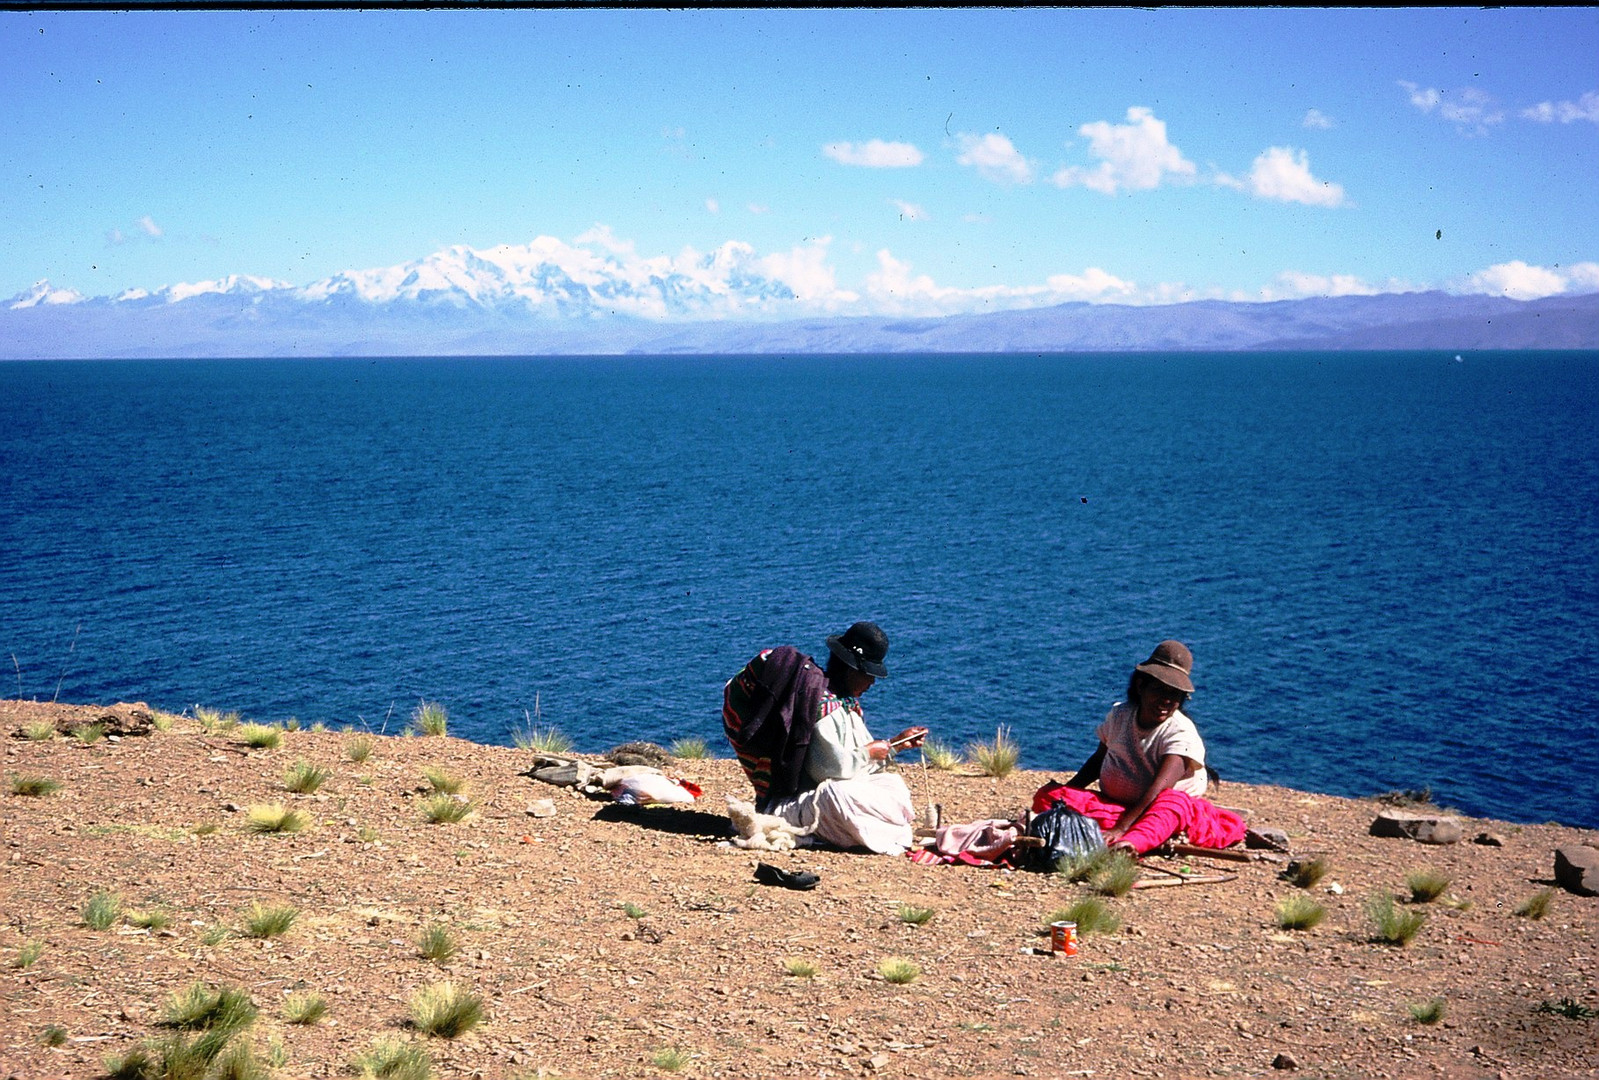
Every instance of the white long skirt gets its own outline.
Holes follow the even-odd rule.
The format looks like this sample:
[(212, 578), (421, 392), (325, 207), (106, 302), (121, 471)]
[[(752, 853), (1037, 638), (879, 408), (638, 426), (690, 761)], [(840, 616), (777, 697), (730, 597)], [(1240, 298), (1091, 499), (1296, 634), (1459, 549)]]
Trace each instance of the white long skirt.
[(877, 854), (902, 854), (912, 845), (915, 814), (912, 798), (903, 780), (897, 774), (877, 773), (841, 780), (824, 781), (820, 786), (774, 806), (768, 811), (798, 828), (810, 830), (813, 837), (841, 847), (863, 847)]

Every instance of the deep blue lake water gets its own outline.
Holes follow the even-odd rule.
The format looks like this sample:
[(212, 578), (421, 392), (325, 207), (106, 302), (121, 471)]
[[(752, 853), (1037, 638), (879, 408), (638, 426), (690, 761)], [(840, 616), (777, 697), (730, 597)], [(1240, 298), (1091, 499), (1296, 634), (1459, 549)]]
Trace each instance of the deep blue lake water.
[(758, 649), (787, 642), (825, 656), (824, 636), (871, 617), (890, 634), (889, 677), (866, 696), (868, 721), (881, 734), (918, 721), (957, 747), (1009, 726), (1028, 768), (1073, 769), (1093, 747), (1093, 728), (1156, 641), (1177, 636), (1196, 654), (1194, 714), (1222, 776), (1352, 795), (1421, 786), (1468, 813), (1599, 826), (1599, 353), (1413, 354), (13, 362), (0, 365), (0, 687), (3, 696), (238, 710), (251, 719), (399, 729), (422, 697), (447, 705), (453, 734), (503, 744), (534, 708), (586, 750), (699, 735), (721, 751), (720, 686)]

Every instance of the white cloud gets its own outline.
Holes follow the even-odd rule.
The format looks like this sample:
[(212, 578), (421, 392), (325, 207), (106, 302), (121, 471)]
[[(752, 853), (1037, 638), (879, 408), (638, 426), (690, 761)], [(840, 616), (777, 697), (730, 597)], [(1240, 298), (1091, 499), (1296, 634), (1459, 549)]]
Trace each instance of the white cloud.
[(813, 305), (826, 310), (838, 310), (857, 302), (859, 294), (838, 288), (834, 268), (826, 261), (832, 237), (823, 237), (798, 246), (785, 253), (774, 253), (758, 260), (757, 265), (766, 276), (786, 285), (800, 302)]
[(1049, 290), (1058, 299), (1051, 299), (1049, 303), (1057, 303), (1069, 300), (1102, 300), (1112, 297), (1129, 298), (1137, 291), (1134, 284), (1118, 278), (1096, 267), (1089, 267), (1080, 275), (1062, 274), (1052, 275), (1045, 280)]
[(1078, 133), (1089, 140), (1089, 153), (1101, 163), (1092, 168), (1069, 166), (1056, 171), (1051, 181), (1063, 188), (1078, 185), (1107, 194), (1115, 194), (1119, 189), (1146, 190), (1156, 188), (1168, 177), (1179, 180), (1190, 180), (1197, 170), (1168, 139), (1165, 123), (1157, 119), (1147, 107), (1135, 106), (1128, 109), (1125, 124), (1119, 125), (1098, 121), (1081, 125)]
[(926, 220), (930, 217), (925, 210), (919, 205), (891, 198), (890, 203), (897, 208), (900, 219), (906, 221), (919, 221)]
[(1486, 268), (1467, 277), (1462, 291), (1498, 295), (1519, 300), (1530, 300), (1570, 292), (1585, 292), (1599, 288), (1599, 263), (1585, 262), (1563, 269), (1529, 265), (1519, 259)]
[(1345, 192), (1341, 185), (1315, 178), (1310, 171), (1307, 152), (1287, 147), (1270, 147), (1253, 161), (1249, 176), (1243, 180), (1219, 174), (1215, 179), (1219, 185), (1248, 191), (1258, 198), (1336, 208), (1345, 204)]
[(1577, 293), (1599, 292), (1599, 263), (1593, 262), (1584, 262), (1575, 264), (1567, 268), (1568, 290)]
[(720, 213), (720, 206), (718, 200), (708, 197), (705, 201), (705, 205), (708, 212), (714, 215)]
[(1590, 91), (1584, 93), (1578, 101), (1543, 102), (1522, 111), (1521, 117), (1541, 123), (1587, 121), (1599, 125), (1599, 92)]
[(924, 314), (941, 313), (959, 306), (960, 289), (939, 286), (927, 275), (912, 275), (910, 265), (896, 260), (886, 248), (878, 252), (879, 271), (866, 278), (866, 293), (875, 312), (890, 314)]
[(1398, 84), (1406, 90), (1411, 104), (1427, 115), (1435, 112), (1442, 118), (1454, 124), (1464, 135), (1486, 135), (1491, 127), (1504, 121), (1504, 112), (1490, 95), (1470, 87), (1447, 94), (1434, 88), (1423, 88), (1411, 82), (1400, 80)]
[(1442, 99), (1442, 94), (1436, 89), (1422, 89), (1416, 84), (1401, 80), (1398, 84), (1407, 90), (1411, 104), (1425, 113), (1429, 113), (1436, 108)]
[(1310, 108), (1302, 119), (1301, 126), (1307, 129), (1318, 130), (1328, 130), (1335, 126), (1334, 120), (1315, 108)]
[(1282, 299), (1318, 296), (1327, 297), (1376, 295), (1383, 292), (1406, 291), (1401, 289), (1384, 289), (1373, 285), (1353, 275), (1339, 275), (1324, 276), (1289, 270), (1278, 274), (1277, 281), (1280, 288), (1269, 287), (1263, 290), (1263, 296), (1268, 299)]
[(769, 207), (763, 204), (751, 203), (747, 207), (750, 214), (757, 215), (764, 215), (771, 212)]
[(822, 150), (824, 155), (842, 164), (870, 168), (902, 168), (919, 166), (924, 160), (924, 154), (913, 144), (872, 139), (864, 143), (836, 142), (823, 145)]
[(1138, 301), (1137, 287), (1098, 268), (1087, 268), (1080, 274), (1052, 274), (1043, 286), (985, 286), (974, 288), (940, 286), (930, 275), (913, 273), (911, 266), (895, 258), (886, 248), (876, 253), (880, 269), (866, 278), (866, 309), (874, 314), (929, 317), (962, 313), (1037, 308), (1075, 301)]
[(958, 164), (973, 167), (985, 178), (998, 183), (1026, 184), (1032, 182), (1033, 167), (1005, 136), (996, 132), (980, 135), (961, 133), (955, 137), (960, 150), (956, 160)]
[(114, 227), (106, 232), (106, 242), (114, 247), (140, 240), (156, 241), (163, 236), (163, 231), (150, 215), (144, 215), (133, 224), (131, 233), (125, 232), (119, 227)]

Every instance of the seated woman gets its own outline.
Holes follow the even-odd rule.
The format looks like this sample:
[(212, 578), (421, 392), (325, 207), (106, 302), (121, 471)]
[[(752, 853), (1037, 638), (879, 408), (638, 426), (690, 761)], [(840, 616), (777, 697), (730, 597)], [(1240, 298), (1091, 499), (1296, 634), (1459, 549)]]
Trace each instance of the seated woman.
[[(1148, 660), (1134, 668), (1124, 702), (1115, 703), (1096, 731), (1100, 744), (1069, 783), (1047, 785), (1034, 796), (1033, 811), (1039, 812), (1056, 802), (1064, 802), (1099, 823), (1107, 847), (1144, 854), (1182, 831), (1197, 846), (1223, 848), (1242, 840), (1246, 830), (1242, 818), (1203, 799), (1207, 784), (1204, 744), (1194, 724), (1179, 708), (1193, 690), (1191, 652), (1178, 640), (1160, 642)], [(1097, 794), (1086, 789), (1097, 779), (1101, 788)]]
[(873, 622), (857, 622), (844, 633), (827, 638), (830, 654), (825, 671), (827, 686), (815, 708), (815, 719), (797, 792), (776, 801), (764, 809), (823, 841), (842, 847), (862, 847), (879, 854), (901, 854), (912, 845), (915, 814), (910, 792), (899, 775), (881, 771), (895, 750), (921, 745), (928, 729), (913, 725), (889, 741), (873, 739), (866, 727), (859, 699), (887, 670), (883, 663), (888, 644), (886, 636)]

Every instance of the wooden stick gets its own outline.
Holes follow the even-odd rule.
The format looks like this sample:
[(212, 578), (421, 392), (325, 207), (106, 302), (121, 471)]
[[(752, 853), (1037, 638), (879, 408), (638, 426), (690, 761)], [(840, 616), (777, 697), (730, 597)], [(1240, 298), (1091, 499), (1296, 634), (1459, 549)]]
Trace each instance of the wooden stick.
[(1190, 844), (1176, 843), (1171, 845), (1173, 851), (1180, 854), (1220, 859), (1229, 861), (1244, 862), (1266, 861), (1260, 857), (1261, 853), (1252, 852), (1205, 848)]
[(1175, 875), (1171, 877), (1140, 879), (1133, 884), (1133, 889), (1171, 887), (1194, 884), (1203, 884), (1222, 883), (1237, 879), (1237, 874), (1223, 874), (1203, 875), (1199, 874), (1187, 875), (1166, 871)]

